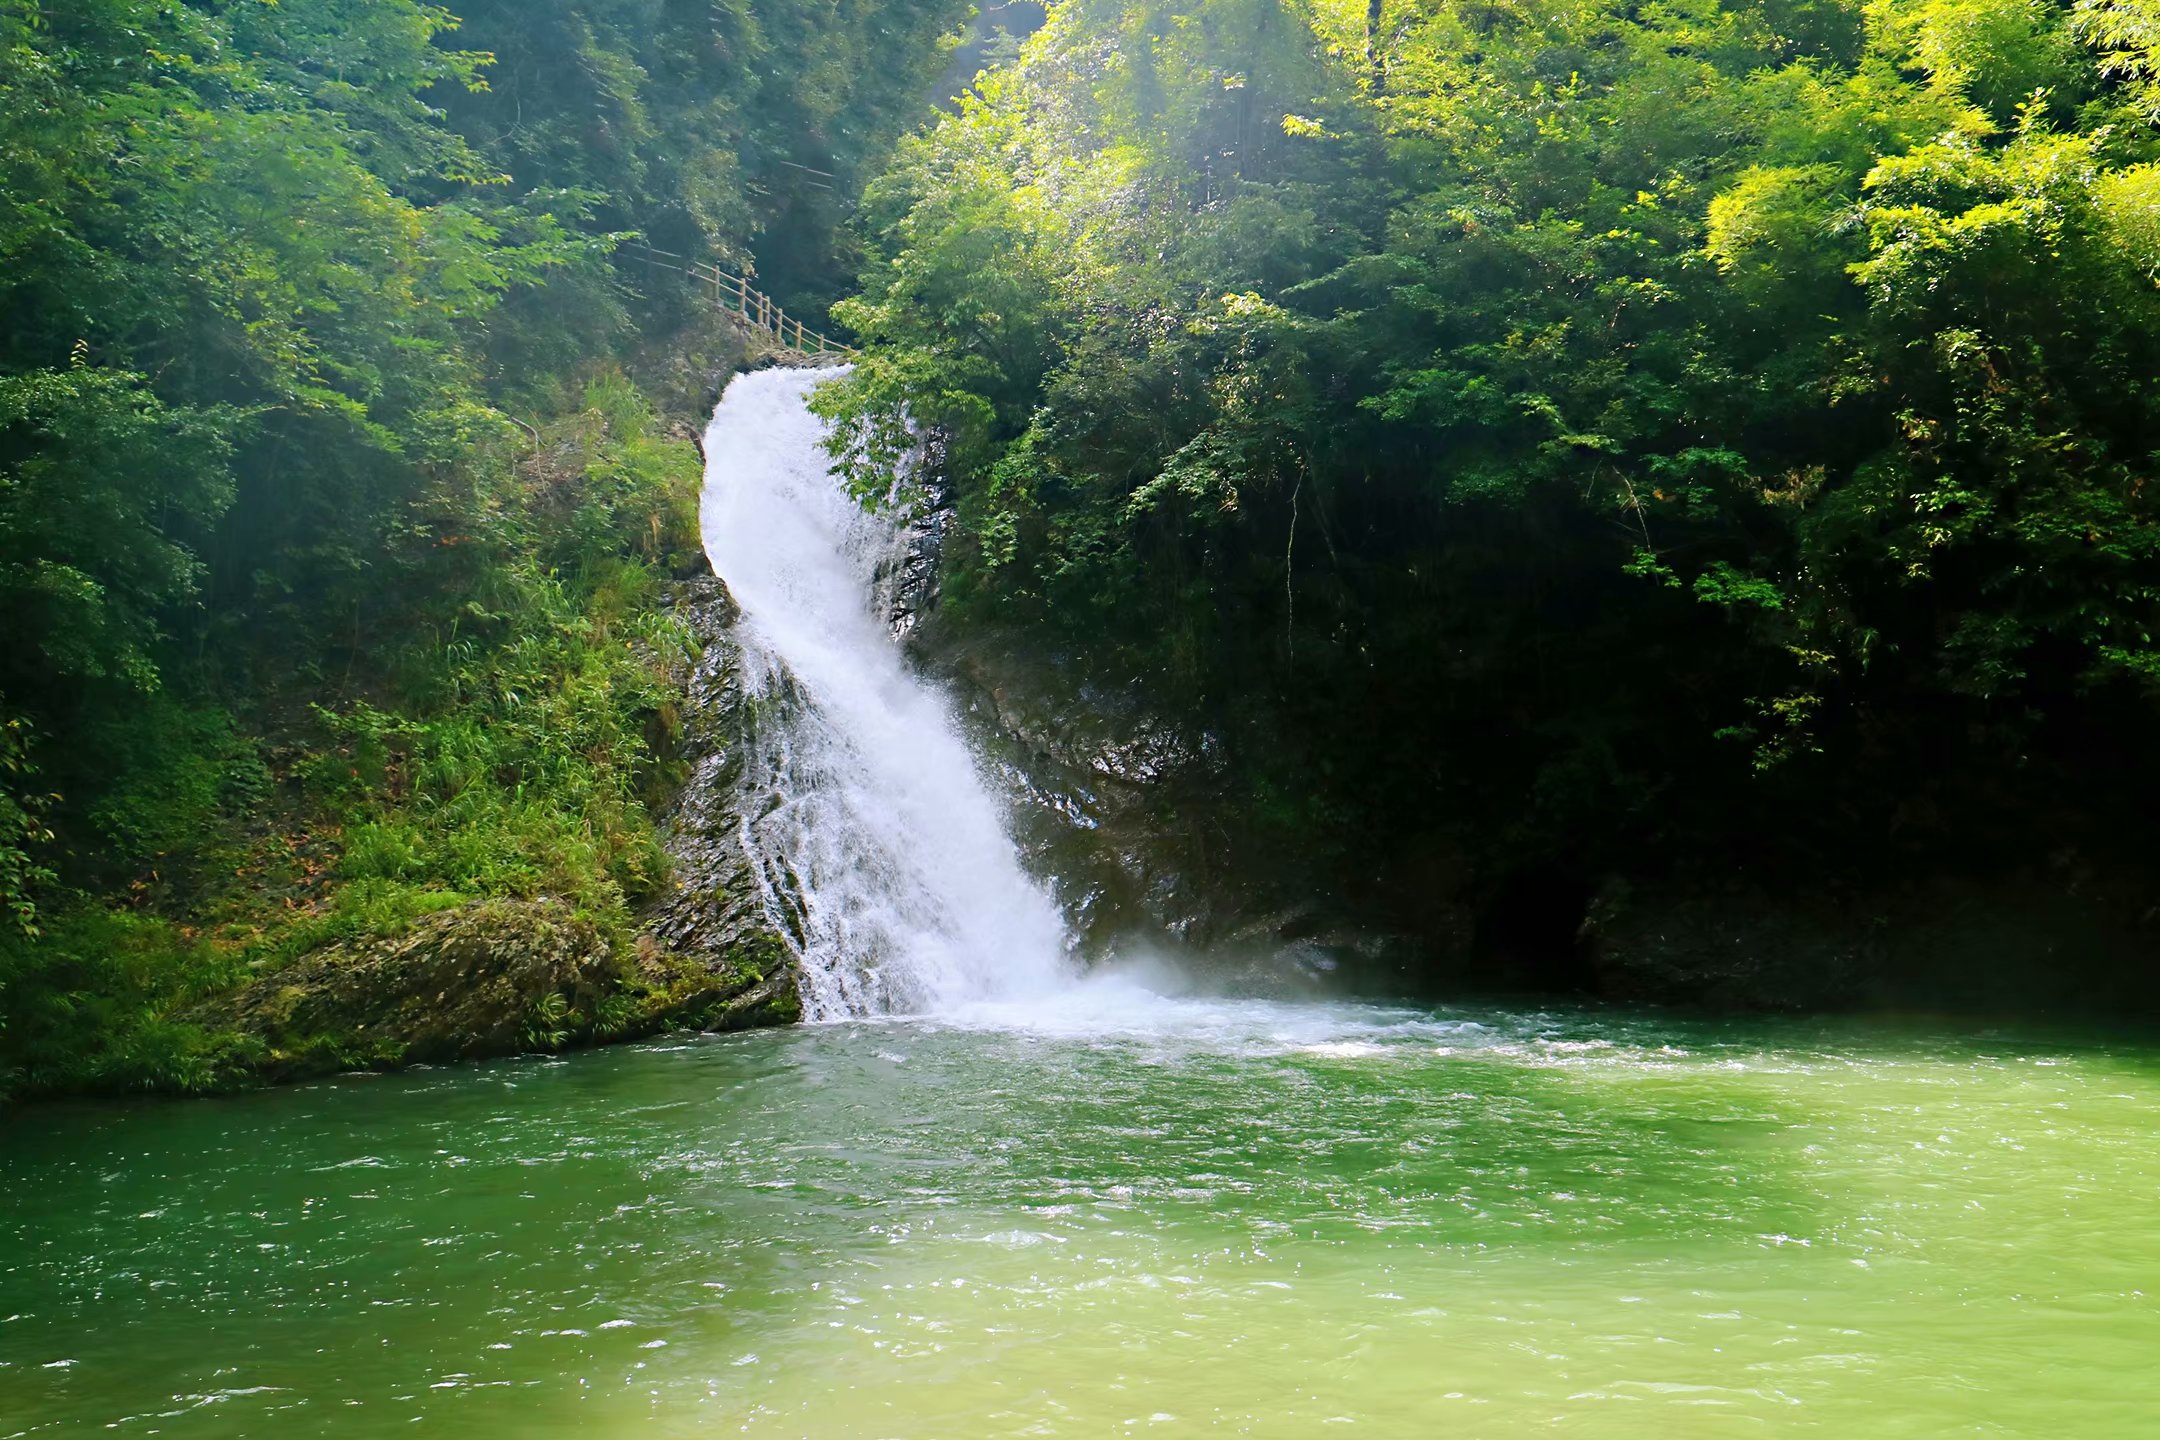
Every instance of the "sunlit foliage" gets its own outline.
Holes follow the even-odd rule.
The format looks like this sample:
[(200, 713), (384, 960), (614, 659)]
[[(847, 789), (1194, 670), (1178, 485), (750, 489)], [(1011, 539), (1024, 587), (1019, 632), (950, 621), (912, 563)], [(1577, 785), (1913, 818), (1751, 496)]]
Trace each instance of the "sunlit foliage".
[(1048, 627), (1223, 726), (1284, 846), (1335, 844), (1361, 882), (1402, 855), (1446, 855), (1449, 884), (1486, 885), (1516, 866), (1837, 882), (1917, 863), (2038, 864), (2119, 848), (2160, 792), (2144, 741), (2160, 698), (2160, 518), (2150, 481), (2160, 457), (2160, 214), (2150, 6), (2034, 0), (1665, 0), (1648, 6), (1587, 0), (1068, 0), (1011, 71), (903, 155), (865, 215), (873, 256), (847, 317), (873, 344), (855, 379), (826, 397), (870, 470), (900, 416), (936, 421), (953, 435), (958, 610)]

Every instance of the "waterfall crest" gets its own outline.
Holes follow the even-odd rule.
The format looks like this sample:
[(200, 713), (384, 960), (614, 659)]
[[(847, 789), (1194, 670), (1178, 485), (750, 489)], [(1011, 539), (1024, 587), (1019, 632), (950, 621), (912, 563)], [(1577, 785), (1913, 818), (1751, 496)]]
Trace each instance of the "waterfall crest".
[(829, 468), (822, 422), (807, 409), (808, 393), (837, 369), (771, 369), (740, 375), (728, 386), (707, 432), (702, 524), (706, 553), (741, 605), (745, 680), (758, 700), (744, 836), (774, 921), (796, 948), (805, 1018), (944, 1012), (982, 1001), (1026, 1000), (1061, 987), (1066, 971), (1064, 926), (1047, 893), (1027, 875), (945, 697), (908, 669), (873, 600), (881, 567), (903, 542), (898, 526), (855, 505)]

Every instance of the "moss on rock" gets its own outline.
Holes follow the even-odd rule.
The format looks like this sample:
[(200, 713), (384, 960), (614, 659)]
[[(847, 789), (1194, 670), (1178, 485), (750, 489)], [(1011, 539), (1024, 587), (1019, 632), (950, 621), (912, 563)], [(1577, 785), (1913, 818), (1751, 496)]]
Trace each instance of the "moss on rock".
[(635, 939), (558, 899), (490, 899), (425, 915), (392, 935), (340, 940), (231, 992), (197, 1004), (182, 1018), (221, 1038), (226, 1083), (464, 1060), (638, 1038), (670, 1029), (732, 1030), (800, 1020), (792, 952), (769, 922), (741, 836), (741, 757), (756, 715), (740, 684), (732, 628), (739, 614), (724, 585), (708, 577), (679, 585), (673, 604), (692, 640), (687, 662), (671, 679), (682, 699), (663, 762), (685, 779), (662, 816), (674, 876), (638, 917)]
[(492, 900), (426, 916), (398, 937), (337, 943), (309, 953), (292, 965), (199, 1007), (189, 1019), (239, 1035), (238, 1060), (264, 1078), (295, 1078), (337, 1069), (473, 1059), (547, 1047), (534, 1027), (588, 1028), (607, 998), (623, 986), (625, 969), (602, 930), (560, 901)]

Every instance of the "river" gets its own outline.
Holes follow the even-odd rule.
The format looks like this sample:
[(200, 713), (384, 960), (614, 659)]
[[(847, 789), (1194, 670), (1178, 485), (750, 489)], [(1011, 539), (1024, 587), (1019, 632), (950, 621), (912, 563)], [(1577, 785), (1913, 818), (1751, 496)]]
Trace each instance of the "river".
[(46, 1106), (9, 1120), (0, 1260), (0, 1435), (710, 1435), (843, 1437), (1469, 1435), (2150, 1436), (2160, 1415), (2160, 1048), (2086, 1038), (1871, 1025), (1157, 1000), (1110, 988), (1045, 1014), (989, 1013), (970, 1023), (872, 1020), (325, 1084), (219, 1102)]

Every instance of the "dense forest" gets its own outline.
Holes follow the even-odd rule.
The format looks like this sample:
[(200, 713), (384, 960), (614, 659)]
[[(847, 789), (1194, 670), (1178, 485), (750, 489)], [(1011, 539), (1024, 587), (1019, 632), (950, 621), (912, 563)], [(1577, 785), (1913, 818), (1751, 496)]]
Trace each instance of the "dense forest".
[(1857, 924), (1937, 881), (2042, 893), (2136, 933), (2152, 924), (2160, 556), (2160, 10), (2145, 0), (1668, 0), (1066, 1), (1011, 68), (903, 152), (866, 201), (863, 293), (840, 308), (869, 357), (827, 401), (862, 492), (875, 493), (913, 423), (940, 425), (950, 444), (946, 608), (956, 619), (1033, 629), (1213, 728), (1229, 751), (1248, 851), (1302, 857), (1307, 877), (1429, 932), (1466, 906), (1489, 945), (1568, 955), (1577, 924), (1622, 893), (1793, 895)]
[(688, 325), (690, 346), (713, 327), (638, 245), (729, 263), (792, 303), (831, 297), (846, 271), (845, 201), (925, 101), (963, 7), (940, 0), (819, 0), (777, 7), (690, 0), (471, 0), (450, 10), (416, 1), (0, 0), (0, 605), (8, 631), (0, 681), (0, 1093), (85, 1085), (199, 1086), (215, 1080), (226, 1039), (174, 1018), (184, 1002), (340, 936), (387, 931), (472, 897), (556, 894), (617, 932), (662, 871), (648, 801), (664, 770), (673, 625), (655, 602), (658, 582), (697, 563), (694, 447), (665, 431), (626, 367)]
[[(2054, 897), (2129, 934), (2151, 929), (2160, 655), (2160, 412), (2160, 10), (2148, 0), (1668, 0), (1065, 0), (1048, 13), (1010, 5), (956, 52), (956, 0), (471, 0), (448, 9), (411, 0), (0, 0), (0, 717), (0, 1090), (216, 1084), (238, 1042), (183, 1020), (187, 1003), (342, 937), (389, 933), (476, 897), (562, 896), (619, 937), (666, 873), (651, 808), (666, 787), (682, 637), (659, 588), (698, 567), (695, 452), (651, 392), (713, 342), (694, 297), (649, 251), (721, 261), (812, 316), (860, 337), (865, 358), (820, 400), (859, 493), (882, 496), (926, 428), (942, 438), (943, 625), (1022, 633), (1212, 736), (1242, 853), (1403, 933), (1569, 979), (1587, 926), (1631, 895), (1797, 898), (1869, 925), (1938, 881)], [(929, 124), (933, 91), (994, 65)]]

